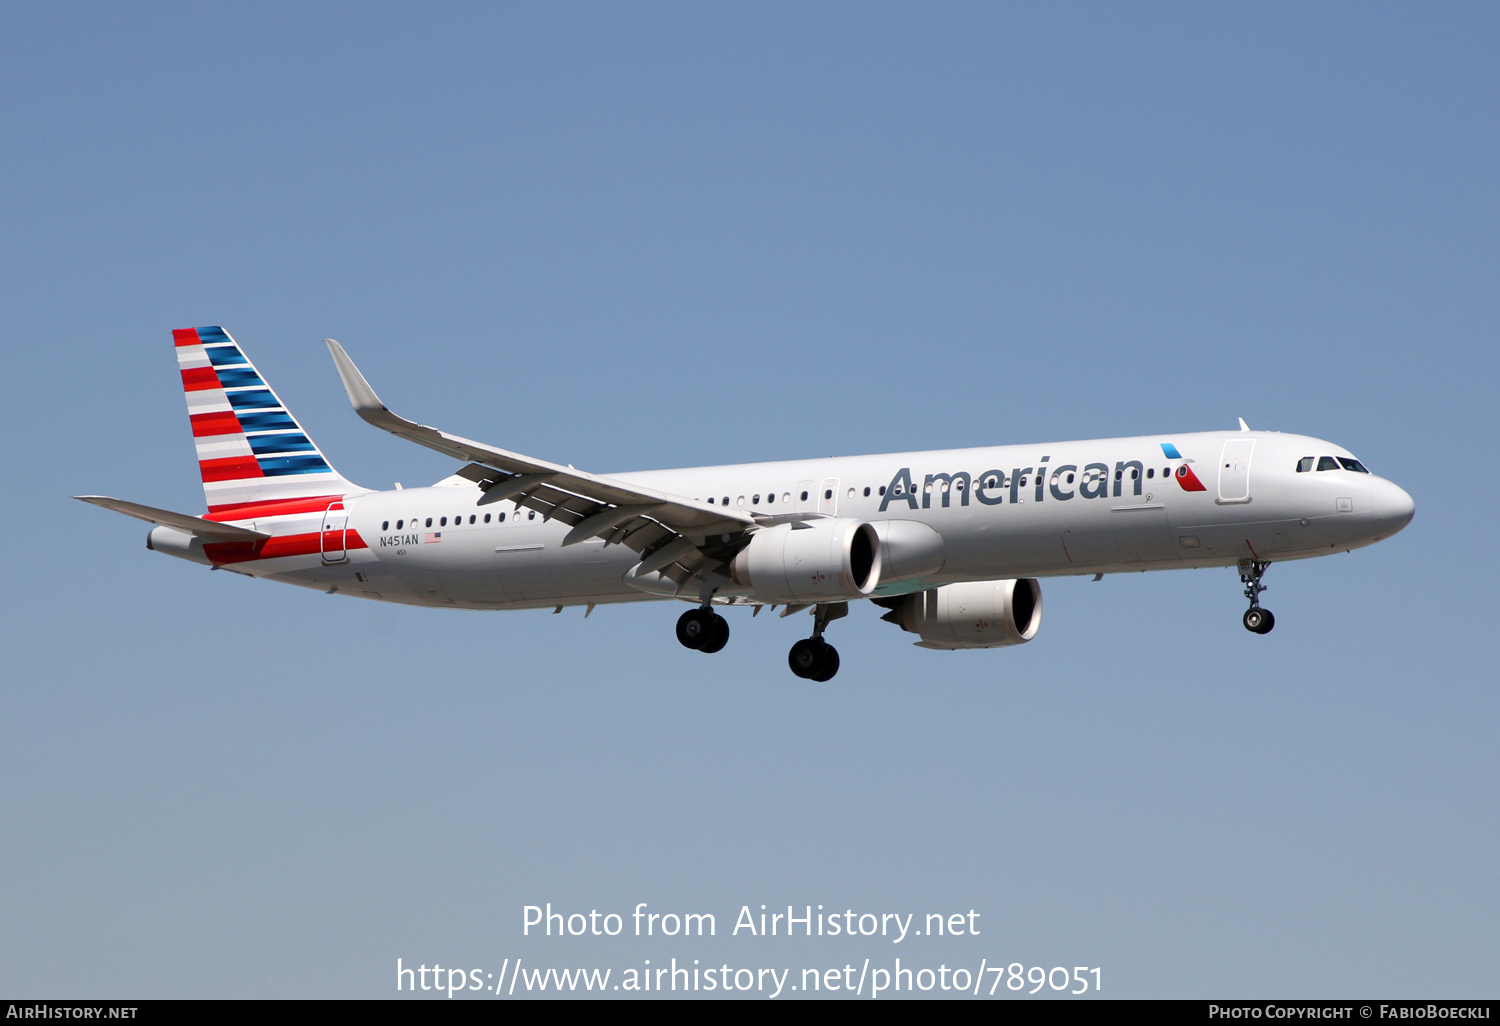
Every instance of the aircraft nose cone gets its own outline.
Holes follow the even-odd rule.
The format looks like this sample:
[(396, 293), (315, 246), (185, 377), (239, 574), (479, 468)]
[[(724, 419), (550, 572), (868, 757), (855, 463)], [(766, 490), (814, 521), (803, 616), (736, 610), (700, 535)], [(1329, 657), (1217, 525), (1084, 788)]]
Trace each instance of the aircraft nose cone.
[(1388, 534), (1393, 534), (1404, 528), (1413, 519), (1415, 508), (1414, 501), (1406, 491), (1390, 481), (1381, 480), (1376, 487), (1373, 499), (1373, 511), (1375, 519)]

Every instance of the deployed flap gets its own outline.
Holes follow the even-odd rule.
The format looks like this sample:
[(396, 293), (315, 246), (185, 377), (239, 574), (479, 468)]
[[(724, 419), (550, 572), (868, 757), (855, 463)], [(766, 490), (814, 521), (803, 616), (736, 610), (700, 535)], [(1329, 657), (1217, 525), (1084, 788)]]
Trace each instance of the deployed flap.
[(103, 496), (74, 496), (79, 500), (159, 525), (169, 526), (196, 536), (225, 541), (253, 542), (269, 539), (271, 535), (243, 528), (211, 521), (196, 517)]
[(387, 409), (336, 340), (326, 341), (355, 411), (365, 421), (401, 437), (471, 464), (458, 472), (486, 489), (485, 501), (509, 500), (584, 531), (568, 540), (594, 535), (641, 552), (668, 542), (672, 536), (699, 538), (743, 532), (756, 524), (746, 512), (701, 502), (499, 449), (406, 420)]

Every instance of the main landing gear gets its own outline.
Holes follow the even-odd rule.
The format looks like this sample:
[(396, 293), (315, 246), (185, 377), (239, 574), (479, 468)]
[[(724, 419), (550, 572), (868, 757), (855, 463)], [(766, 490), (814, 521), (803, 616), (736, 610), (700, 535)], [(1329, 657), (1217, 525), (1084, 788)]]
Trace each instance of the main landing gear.
[(800, 640), (793, 645), (788, 656), (789, 667), (796, 676), (818, 682), (826, 682), (837, 674), (840, 662), (837, 650), (823, 639), (822, 635), (829, 621), (848, 615), (848, 603), (821, 603), (814, 608), (814, 629), (812, 637)]
[(729, 626), (725, 618), (705, 606), (687, 611), (678, 620), (676, 630), (677, 639), (685, 647), (709, 654), (716, 653), (724, 648), (729, 638)]
[(1273, 629), (1275, 622), (1274, 615), (1268, 610), (1261, 608), (1259, 601), (1260, 593), (1269, 589), (1261, 583), (1261, 578), (1270, 565), (1269, 561), (1249, 560), (1241, 560), (1238, 564), (1240, 579), (1246, 586), (1244, 593), (1250, 604), (1242, 619), (1245, 628), (1251, 632), (1264, 635)]
[[(844, 602), (817, 604), (814, 610), (814, 627), (812, 637), (795, 642), (789, 653), (788, 662), (793, 673), (802, 678), (822, 682), (833, 679), (841, 664), (837, 650), (821, 637), (830, 621), (848, 615), (848, 604)], [(677, 622), (676, 632), (679, 642), (687, 648), (710, 654), (722, 650), (728, 642), (730, 630), (727, 621), (707, 604), (682, 614)]]

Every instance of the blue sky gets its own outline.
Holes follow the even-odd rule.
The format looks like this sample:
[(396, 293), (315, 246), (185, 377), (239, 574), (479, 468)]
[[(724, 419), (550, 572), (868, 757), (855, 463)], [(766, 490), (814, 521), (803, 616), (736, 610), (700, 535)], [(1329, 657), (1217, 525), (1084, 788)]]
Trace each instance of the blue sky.
[[(395, 960), (490, 970), (504, 959), (623, 968), (673, 958), (801, 968), (870, 959), (1101, 966), (1107, 996), (1493, 996), (1500, 910), (1489, 523), (1500, 497), (1486, 458), (1496, 432), (1500, 13), (1486, 4), (1035, 5), (9, 5), (0, 16), (0, 222), (11, 543), (0, 633), (7, 658), (0, 755), (0, 993), (45, 996), (392, 996)], [(455, 465), (361, 424), (350, 411), (321, 339), (338, 337), (397, 411), (504, 447), (598, 471), (1224, 428), (1236, 421), (1336, 440), (1415, 496), (1414, 524), (1374, 549), (1271, 569), (1274, 635), (1247, 635), (1232, 570), (1048, 580), (1042, 633), (1018, 650), (934, 654), (860, 608), (832, 629), (844, 666), (829, 686), (791, 678), (784, 654), (805, 623), (738, 615), (727, 650), (708, 658), (675, 644), (672, 605), (487, 615), (374, 606), (209, 572), (145, 552), (142, 526), (67, 498), (96, 492), (191, 512), (202, 509), (169, 330), (219, 323), (238, 339), (343, 474), (372, 488), (437, 481)], [(742, 904), (895, 912), (980, 911), (982, 935), (905, 944), (724, 937)], [(698, 942), (522, 938), (521, 907), (548, 902), (561, 909), (713, 911), (722, 935)]]

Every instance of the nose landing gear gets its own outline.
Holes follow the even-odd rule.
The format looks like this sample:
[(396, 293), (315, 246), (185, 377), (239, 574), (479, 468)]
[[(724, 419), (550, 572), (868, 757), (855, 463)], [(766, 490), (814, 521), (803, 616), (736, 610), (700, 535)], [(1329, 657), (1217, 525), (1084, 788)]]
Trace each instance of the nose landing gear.
[(724, 618), (707, 607), (688, 610), (677, 621), (676, 632), (679, 642), (687, 648), (710, 654), (718, 652), (724, 648), (729, 638), (729, 625)]
[(1261, 583), (1261, 578), (1270, 565), (1270, 561), (1248, 560), (1241, 560), (1238, 564), (1240, 579), (1246, 585), (1244, 593), (1250, 603), (1250, 607), (1241, 618), (1246, 629), (1257, 634), (1267, 634), (1273, 629), (1275, 622), (1274, 615), (1268, 610), (1261, 608), (1259, 601), (1259, 595), (1268, 588)]
[(837, 674), (840, 662), (837, 650), (823, 639), (822, 635), (829, 621), (848, 615), (848, 603), (820, 603), (814, 610), (814, 629), (812, 637), (800, 640), (793, 645), (788, 656), (789, 667), (796, 676), (818, 682), (826, 682)]

